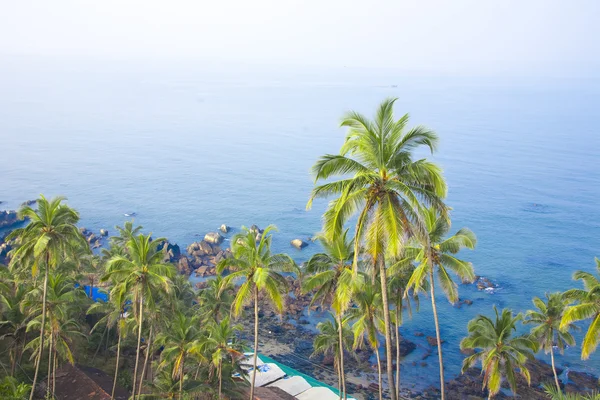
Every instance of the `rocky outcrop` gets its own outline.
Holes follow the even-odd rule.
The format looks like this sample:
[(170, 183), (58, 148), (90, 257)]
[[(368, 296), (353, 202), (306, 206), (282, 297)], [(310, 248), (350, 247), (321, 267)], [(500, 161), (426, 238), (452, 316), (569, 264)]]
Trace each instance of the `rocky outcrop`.
[(230, 229), (230, 227), (224, 224), (223, 223), (220, 227), (220, 230), (221, 232), (226, 234), (229, 233)]
[(10, 211), (6, 210), (4, 211), (0, 211), (0, 228), (3, 228), (12, 226), (16, 224), (21, 221), (18, 217), (18, 213), (15, 211)]
[(81, 233), (84, 237), (92, 249), (98, 248), (102, 246), (101, 240), (101, 236), (97, 236), (91, 231), (83, 227), (79, 228), (79, 229)]
[(299, 250), (303, 249), (305, 247), (309, 244), (300, 239), (295, 239), (290, 242), (292, 246), (293, 246)]
[(108, 235), (108, 231), (105, 229), (100, 229), (100, 235), (103, 237), (107, 237)]
[(177, 264), (177, 268), (180, 274), (188, 276), (191, 275), (191, 274), (193, 270), (188, 258), (184, 256), (179, 259), (179, 260)]
[(162, 251), (164, 255), (163, 262), (169, 262), (175, 264), (177, 264), (182, 256), (180, 248), (177, 244), (172, 244), (168, 241), (163, 241), (157, 248), (158, 251)]
[(209, 243), (218, 245), (222, 243), (224, 239), (223, 235), (222, 237), (218, 232), (210, 232), (205, 235), (204, 240), (205, 241)]
[(21, 205), (22, 207), (25, 206), (31, 206), (37, 203), (37, 200), (35, 199), (33, 200), (28, 200), (22, 203)]
[(476, 286), (478, 290), (485, 290), (490, 289), (492, 290), (498, 286), (495, 284), (489, 279), (485, 277), (480, 276), (476, 276), (474, 282), (473, 282)]
[(216, 244), (212, 244), (205, 240), (193, 243), (187, 247), (187, 251), (189, 258), (191, 270), (195, 272), (197, 276), (207, 276), (214, 275), (216, 272), (215, 268), (218, 263), (224, 259), (231, 257), (231, 251), (228, 249), (223, 250)]

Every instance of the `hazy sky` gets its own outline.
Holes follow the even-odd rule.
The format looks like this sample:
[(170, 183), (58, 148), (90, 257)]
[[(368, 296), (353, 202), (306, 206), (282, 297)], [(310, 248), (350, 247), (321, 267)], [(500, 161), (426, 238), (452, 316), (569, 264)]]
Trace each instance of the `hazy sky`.
[(432, 0), (303, 0), (202, 0), (188, 1), (166, 0), (50, 0), (0, 0), (0, 56), (24, 55), (83, 56), (118, 59), (133, 58), (190, 59), (257, 64), (306, 65), (337, 67), (384, 67), (404, 70), (467, 74), (502, 74), (519, 75), (598, 76), (600, 68), (600, 0)]

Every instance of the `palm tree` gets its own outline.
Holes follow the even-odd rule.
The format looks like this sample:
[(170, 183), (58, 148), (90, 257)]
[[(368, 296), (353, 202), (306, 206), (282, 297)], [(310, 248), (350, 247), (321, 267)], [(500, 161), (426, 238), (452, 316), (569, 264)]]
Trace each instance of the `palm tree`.
[(15, 377), (5, 376), (0, 382), (0, 398), (10, 400), (23, 400), (27, 399), (28, 394), (31, 390), (31, 386), (27, 384), (18, 381)]
[(136, 385), (142, 334), (145, 313), (144, 306), (151, 311), (155, 309), (155, 298), (159, 292), (170, 293), (172, 286), (171, 278), (175, 276), (175, 268), (170, 264), (162, 263), (163, 256), (162, 252), (157, 250), (158, 245), (165, 240), (161, 238), (152, 240), (151, 235), (141, 234), (130, 238), (127, 242), (127, 256), (118, 255), (108, 260), (106, 273), (102, 281), (112, 280), (113, 282), (122, 283), (127, 291), (131, 293), (134, 305), (134, 311), (137, 315), (138, 323), (138, 332), (136, 358), (133, 380), (133, 386), (134, 398)]
[(236, 360), (242, 359), (244, 357), (241, 346), (237, 341), (236, 332), (241, 331), (242, 327), (239, 325), (232, 325), (228, 315), (219, 322), (215, 321), (210, 322), (207, 326), (207, 331), (208, 335), (202, 342), (202, 347), (211, 354), (211, 366), (217, 370), (219, 384), (218, 397), (220, 400), (222, 396), (223, 370), (223, 361), (229, 359), (234, 366)]
[(515, 315), (508, 309), (503, 309), (500, 315), (494, 305), (495, 317), (494, 321), (488, 317), (480, 315), (469, 322), (468, 327), (469, 336), (462, 340), (460, 346), (461, 350), (469, 349), (478, 351), (464, 360), (462, 370), (463, 372), (474, 365), (479, 360), (482, 365), (482, 373), (484, 374), (483, 387), (488, 389), (490, 399), (499, 392), (503, 376), (505, 377), (512, 391), (516, 394), (516, 379), (515, 372), (517, 368), (530, 385), (530, 374), (525, 362), (534, 358), (534, 354), (537, 350), (537, 344), (531, 336), (522, 336), (512, 337), (516, 329), (516, 324), (524, 318), (521, 314)]
[(441, 396), (445, 399), (443, 360), (438, 316), (435, 298), (435, 284), (434, 271), (447, 298), (453, 305), (458, 299), (457, 284), (453, 281), (449, 273), (450, 270), (459, 277), (462, 282), (472, 282), (475, 276), (472, 264), (454, 257), (462, 248), (474, 249), (476, 242), (476, 236), (467, 228), (462, 228), (453, 236), (445, 238), (451, 226), (448, 218), (439, 215), (434, 208), (424, 209), (424, 220), (427, 236), (418, 242), (419, 247), (410, 247), (406, 249), (406, 253), (409, 257), (413, 257), (419, 264), (412, 274), (408, 283), (408, 289), (412, 289), (416, 293), (423, 291), (427, 280), (429, 287), (435, 326), (438, 352), (440, 376)]
[(227, 313), (231, 308), (234, 297), (233, 298), (234, 285), (228, 280), (224, 279), (222, 275), (218, 274), (215, 278), (208, 281), (208, 286), (200, 291), (199, 297), (200, 309), (200, 313), (204, 321), (213, 320), (217, 322), (221, 321), (223, 313)]
[[(394, 314), (391, 315), (394, 327), (396, 350), (396, 372), (395, 379), (396, 398), (400, 399), (400, 336), (399, 329), (403, 322), (403, 310), (406, 305), (410, 317), (412, 317), (412, 302), (416, 303), (417, 311), (419, 306), (419, 298), (417, 293), (407, 291), (409, 281), (415, 268), (411, 258), (400, 257), (392, 262), (387, 271), (389, 279), (388, 286), (389, 296), (394, 307)], [(428, 284), (424, 281), (424, 285)]]
[[(75, 225), (79, 219), (79, 213), (62, 203), (65, 198), (60, 196), (48, 201), (42, 194), (37, 201), (38, 209), (35, 210), (29, 206), (22, 207), (19, 212), (19, 218), (26, 218), (30, 220), (29, 224), (23, 228), (16, 229), (7, 236), (7, 240), (16, 240), (18, 247), (12, 251), (11, 268), (19, 267), (31, 269), (31, 274), (34, 278), (38, 276), (39, 269), (43, 267), (44, 275), (42, 302), (42, 310), (46, 310), (46, 294), (50, 269), (55, 267), (62, 259), (75, 256), (84, 250), (89, 251), (89, 247), (85, 239)], [(30, 400), (33, 399), (44, 344), (46, 312), (43, 312), (40, 327), (40, 344), (30, 396)]]
[[(310, 306), (320, 300), (322, 307), (325, 302), (329, 302), (334, 313), (338, 327), (342, 327), (341, 320), (349, 305), (351, 298), (353, 279), (352, 271), (353, 249), (353, 242), (347, 238), (348, 230), (330, 240), (323, 236), (319, 236), (318, 239), (325, 252), (313, 255), (308, 261), (305, 267), (305, 274), (309, 274), (305, 279), (303, 286), (304, 292), (317, 291), (313, 294)], [(339, 352), (340, 357), (339, 364), (341, 383), (340, 393), (346, 398), (346, 391), (344, 367), (344, 349), (340, 347)], [(343, 346), (342, 333), (340, 329), (338, 343)]]
[(31, 290), (30, 285), (7, 280), (0, 287), (0, 306), (2, 321), (0, 321), (0, 341), (5, 340), (11, 340), (8, 346), (9, 352), (9, 356), (11, 363), (10, 376), (14, 376), (16, 366), (20, 361), (23, 353), (27, 338), (27, 316), (21, 309), (21, 304), (24, 300), (26, 295)]
[[(586, 361), (596, 349), (600, 338), (600, 281), (597, 277), (590, 273), (585, 271), (578, 271), (573, 274), (573, 279), (582, 281), (585, 289), (572, 289), (567, 291), (564, 295), (566, 299), (578, 302), (577, 304), (567, 307), (561, 320), (560, 329), (566, 328), (574, 322), (587, 319), (592, 319), (581, 346), (581, 358)], [(600, 260), (596, 257), (596, 271), (600, 276)]]
[(544, 384), (543, 386), (546, 393), (550, 398), (552, 400), (600, 400), (600, 394), (596, 391), (589, 393), (584, 394), (578, 393), (564, 393), (559, 389), (555, 388), (551, 385)]
[[(338, 326), (338, 320), (335, 315), (332, 315), (333, 319), (318, 323), (317, 328), (320, 333), (315, 336), (313, 347), (313, 356), (320, 354), (326, 355), (333, 354), (334, 358), (334, 367), (338, 375), (339, 398), (342, 399), (342, 374), (340, 362), (341, 358), (341, 354), (340, 349), (349, 348), (352, 346), (353, 340), (352, 332), (349, 327), (349, 318), (345, 317), (341, 318), (341, 327)], [(340, 337), (339, 332), (342, 332), (342, 344), (339, 343)]]
[(383, 328), (381, 300), (381, 294), (378, 287), (367, 280), (353, 296), (356, 307), (351, 307), (348, 311), (348, 317), (355, 321), (352, 327), (354, 338), (353, 350), (362, 347), (364, 342), (365, 338), (376, 356), (378, 371), (379, 399), (382, 400), (382, 390), (383, 388), (381, 362), (379, 352), (379, 346), (378, 331)]
[(171, 322), (165, 331), (157, 337), (156, 342), (157, 346), (164, 346), (161, 355), (162, 360), (158, 368), (161, 369), (168, 365), (172, 366), (172, 379), (179, 379), (179, 399), (181, 399), (185, 374), (185, 364), (186, 358), (193, 354), (199, 353), (200, 345), (199, 341), (200, 335), (198, 328), (199, 322), (199, 317), (195, 316), (188, 317), (182, 311), (178, 310), (171, 319)]
[(281, 313), (284, 307), (284, 298), (282, 293), (288, 290), (288, 282), (280, 272), (298, 272), (297, 266), (287, 254), (272, 254), (270, 249), (272, 237), (270, 233), (277, 228), (273, 225), (269, 225), (257, 242), (255, 233), (243, 226), (242, 231), (234, 236), (231, 241), (232, 258), (222, 260), (217, 266), (217, 273), (221, 274), (227, 266), (235, 270), (224, 279), (228, 283), (244, 278), (245, 280), (240, 286), (236, 294), (232, 307), (234, 317), (239, 316), (244, 305), (252, 301), (254, 302), (254, 345), (253, 368), (250, 395), (250, 399), (254, 399), (254, 392), (258, 352), (258, 309), (259, 293), (263, 292), (276, 309)]
[(534, 296), (533, 303), (537, 310), (531, 310), (527, 312), (524, 324), (535, 324), (531, 331), (531, 335), (538, 341), (540, 348), (551, 355), (551, 362), (556, 386), (559, 391), (561, 390), (555, 366), (554, 353), (553, 347), (556, 345), (562, 354), (566, 345), (571, 346), (575, 345), (575, 340), (568, 330), (575, 329), (575, 324), (568, 324), (561, 330), (560, 323), (566, 307), (566, 301), (562, 293), (553, 293), (551, 294), (546, 294), (546, 302)]
[(140, 234), (143, 227), (141, 226), (133, 227), (134, 220), (124, 222), (123, 227), (115, 226), (115, 229), (119, 232), (119, 236), (111, 236), (110, 240), (111, 244), (117, 245), (115, 246), (127, 249), (127, 243), (132, 239), (136, 237)]
[[(72, 279), (62, 274), (51, 274), (48, 279), (46, 308), (44, 310), (39, 300), (44, 288), (35, 288), (29, 292), (23, 302), (22, 306), (29, 314), (36, 316), (27, 324), (27, 331), (40, 329), (40, 324), (44, 321), (47, 325), (45, 332), (48, 339), (48, 362), (47, 395), (54, 394), (54, 389), (50, 389), (51, 376), (55, 378), (54, 374), (58, 364), (58, 357), (74, 365), (75, 360), (71, 349), (71, 344), (74, 337), (83, 335), (78, 322), (73, 317), (81, 300), (86, 297), (82, 289), (76, 288)], [(36, 337), (29, 342), (25, 348), (34, 350), (33, 355), (39, 352), (42, 345), (42, 338)]]
[(443, 215), (447, 210), (441, 200), (446, 194), (446, 186), (439, 167), (425, 160), (413, 160), (413, 151), (423, 145), (433, 152), (439, 139), (434, 132), (420, 125), (405, 132), (409, 118), (408, 113), (395, 121), (393, 113), (393, 106), (396, 99), (386, 99), (380, 105), (373, 122), (357, 112), (350, 112), (343, 117), (341, 125), (348, 128), (348, 133), (339, 155), (323, 155), (313, 167), (315, 182), (329, 179), (335, 176), (343, 176), (341, 180), (325, 183), (313, 189), (306, 208), (310, 208), (314, 199), (333, 196), (340, 196), (330, 202), (324, 217), (324, 231), (327, 237), (332, 238), (342, 233), (344, 225), (353, 215), (358, 214), (355, 231), (354, 270), (357, 270), (360, 246), (364, 247), (364, 253), (374, 262), (374, 274), (378, 274), (381, 282), (384, 313), (387, 371), (392, 399), (395, 399), (393, 376), (390, 315), (387, 294), (387, 277), (385, 273), (385, 257), (397, 255), (406, 236), (423, 233), (425, 227), (420, 214), (421, 203), (436, 207)]
[(126, 309), (127, 301), (127, 297), (126, 286), (122, 284), (114, 286), (111, 290), (108, 302), (96, 302), (91, 305), (87, 311), (87, 315), (100, 313), (104, 314), (93, 327), (91, 333), (101, 326), (105, 326), (106, 331), (116, 326), (117, 332), (117, 349), (114, 380), (111, 395), (111, 400), (113, 400), (118, 376), (122, 339), (126, 337), (133, 319), (127, 317)]
[(173, 378), (172, 374), (167, 371), (163, 370), (156, 377), (151, 385), (152, 394), (146, 394), (140, 395), (140, 399), (151, 400), (157, 400), (181, 398), (181, 392), (192, 395), (200, 393), (211, 393), (211, 387), (205, 384), (205, 383), (187, 379), (187, 375), (183, 385), (180, 379)]

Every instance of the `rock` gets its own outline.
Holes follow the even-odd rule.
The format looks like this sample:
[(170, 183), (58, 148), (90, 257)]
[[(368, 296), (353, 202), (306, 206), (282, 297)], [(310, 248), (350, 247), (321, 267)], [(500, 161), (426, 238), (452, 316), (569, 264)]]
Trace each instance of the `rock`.
[(189, 262), (189, 261), (187, 257), (183, 256), (179, 260), (177, 264), (177, 268), (180, 273), (187, 276), (191, 275), (192, 269)]
[(307, 246), (309, 244), (300, 239), (295, 239), (291, 241), (291, 245), (300, 250)]
[(423, 334), (425, 333), (421, 332), (418, 331), (414, 333), (414, 336), (417, 337), (422, 337), (425, 335)]
[(8, 227), (14, 225), (20, 221), (18, 217), (18, 213), (15, 211), (8, 211), (4, 210), (6, 211), (0, 211), (0, 228)]
[(249, 230), (256, 235), (260, 233), (262, 234), (263, 232), (264, 231), (257, 226), (258, 225), (253, 224), (250, 228)]
[(33, 199), (35, 200), (28, 200), (22, 203), (21, 206), (29, 206), (33, 205), (37, 203), (37, 200)]
[(230, 227), (224, 224), (223, 223), (220, 227), (220, 231), (223, 233), (228, 233), (230, 231)]
[(105, 229), (100, 229), (100, 235), (104, 237), (108, 236), (108, 231)]
[(255, 239), (258, 243), (262, 238), (262, 233), (257, 233)]
[(464, 304), (469, 305), (469, 306), (473, 304), (473, 301), (469, 299), (465, 299), (463, 302)]
[(475, 351), (472, 349), (468, 348), (466, 349), (462, 349), (460, 350), (461, 354), (468, 356), (475, 354)]
[(489, 279), (485, 277), (476, 277), (475, 281), (474, 282), (476, 285), (478, 290), (483, 290), (497, 287), (497, 285), (495, 284)]
[(225, 239), (217, 232), (210, 232), (205, 235), (204, 240), (205, 241), (212, 244), (219, 244)]
[[(429, 345), (433, 347), (437, 346), (437, 341), (436, 337), (428, 336), (427, 335), (426, 339)], [(442, 339), (442, 340), (439, 341), (442, 343), (446, 342)]]

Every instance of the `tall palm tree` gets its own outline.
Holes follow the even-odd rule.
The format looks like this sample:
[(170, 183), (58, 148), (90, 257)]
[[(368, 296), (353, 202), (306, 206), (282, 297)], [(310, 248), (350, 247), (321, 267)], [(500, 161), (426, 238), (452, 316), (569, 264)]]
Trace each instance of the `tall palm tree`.
[(515, 315), (508, 309), (503, 309), (500, 315), (494, 305), (495, 321), (486, 316), (480, 315), (469, 322), (468, 327), (469, 336), (462, 340), (460, 346), (461, 350), (469, 349), (478, 351), (464, 360), (462, 370), (463, 372), (474, 365), (477, 361), (481, 361), (484, 376), (483, 387), (488, 389), (490, 399), (499, 392), (503, 376), (505, 377), (512, 391), (516, 394), (516, 370), (530, 383), (530, 374), (525, 362), (534, 358), (534, 354), (537, 350), (537, 343), (530, 335), (513, 337), (513, 334), (516, 330), (516, 324), (524, 318), (521, 314)]
[(172, 285), (171, 279), (177, 274), (173, 265), (162, 263), (163, 255), (157, 248), (164, 239), (160, 238), (152, 240), (151, 235), (140, 235), (131, 237), (127, 242), (127, 256), (118, 255), (108, 260), (106, 273), (101, 281), (111, 281), (123, 284), (125, 289), (131, 294), (134, 305), (133, 310), (137, 314), (138, 326), (138, 333), (136, 353), (136, 360), (134, 369), (133, 384), (134, 398), (135, 394), (142, 334), (145, 312), (156, 308), (156, 298), (159, 292), (171, 293)]
[(96, 302), (91, 305), (87, 311), (87, 315), (94, 314), (104, 314), (93, 327), (91, 333), (102, 325), (108, 330), (116, 326), (117, 332), (117, 350), (115, 368), (115, 372), (111, 394), (111, 400), (113, 400), (115, 392), (118, 375), (121, 349), (121, 342), (126, 336), (134, 319), (128, 317), (126, 310), (128, 298), (125, 284), (121, 284), (113, 287), (111, 290), (108, 302)]
[[(32, 277), (36, 278), (41, 267), (44, 274), (42, 300), (42, 310), (46, 310), (46, 295), (50, 268), (55, 268), (61, 260), (89, 251), (89, 247), (85, 239), (75, 225), (79, 219), (78, 213), (63, 203), (65, 197), (57, 197), (48, 201), (42, 194), (37, 201), (38, 210), (35, 210), (29, 206), (22, 207), (19, 212), (19, 218), (27, 218), (31, 222), (25, 227), (16, 229), (7, 236), (7, 240), (15, 240), (17, 244), (16, 249), (12, 250), (11, 268), (21, 267), (30, 269)], [(34, 393), (44, 346), (45, 326), (45, 312), (43, 312), (40, 327), (40, 344), (30, 398), (32, 400)]]
[(200, 352), (200, 333), (198, 329), (199, 321), (199, 316), (188, 316), (183, 312), (178, 309), (173, 316), (169, 325), (166, 330), (157, 337), (156, 342), (157, 346), (164, 346), (161, 355), (162, 360), (158, 368), (161, 369), (168, 365), (172, 367), (172, 379), (179, 379), (179, 400), (183, 393), (183, 386), (185, 375), (185, 360), (191, 355)]
[[(308, 261), (303, 272), (307, 274), (303, 283), (303, 291), (308, 292), (316, 290), (312, 297), (311, 306), (319, 300), (323, 306), (328, 301), (336, 318), (338, 328), (342, 326), (341, 319), (347, 309), (351, 299), (352, 287), (357, 281), (353, 282), (352, 263), (354, 253), (352, 241), (347, 238), (348, 229), (341, 234), (336, 236), (330, 240), (323, 236), (317, 237), (325, 252), (313, 255)], [(344, 368), (344, 348), (339, 348), (339, 364), (341, 383), (340, 394), (347, 399)], [(341, 337), (343, 331), (339, 330), (338, 334), (340, 337), (338, 342), (341, 347), (344, 342)]]
[(535, 296), (532, 302), (537, 309), (528, 311), (524, 320), (524, 324), (535, 324), (530, 333), (539, 343), (540, 349), (551, 355), (551, 361), (554, 378), (557, 390), (561, 390), (555, 366), (554, 353), (554, 346), (556, 345), (562, 354), (566, 345), (571, 346), (575, 345), (575, 340), (569, 332), (570, 329), (575, 329), (575, 324), (568, 324), (561, 330), (560, 324), (567, 303), (562, 293), (546, 294), (546, 302)]
[(440, 375), (441, 397), (445, 399), (443, 360), (438, 316), (435, 298), (435, 274), (448, 300), (453, 304), (458, 300), (458, 287), (448, 272), (453, 272), (464, 282), (472, 282), (475, 276), (472, 264), (454, 257), (462, 248), (473, 249), (476, 245), (476, 235), (467, 228), (462, 228), (453, 236), (445, 238), (451, 226), (448, 218), (439, 215), (435, 208), (424, 209), (424, 220), (427, 236), (417, 242), (419, 247), (408, 247), (405, 252), (409, 257), (413, 257), (419, 264), (415, 269), (408, 283), (408, 288), (418, 293), (424, 290), (426, 281), (428, 280), (436, 333)]
[[(333, 314), (334, 319), (318, 323), (316, 329), (320, 332), (315, 337), (313, 345), (313, 356), (320, 354), (326, 355), (331, 353), (334, 357), (334, 367), (338, 376), (339, 399), (342, 399), (342, 373), (340, 363), (341, 357), (340, 349), (351, 348), (353, 341), (353, 334), (350, 328), (350, 318), (344, 317), (341, 319), (342, 327), (337, 326), (338, 321)], [(342, 331), (342, 344), (339, 343), (340, 337), (339, 332)]]
[(211, 354), (211, 364), (213, 368), (217, 370), (219, 384), (218, 397), (220, 400), (222, 396), (223, 370), (223, 362), (229, 359), (232, 365), (237, 361), (244, 357), (241, 347), (237, 340), (236, 333), (243, 328), (239, 325), (232, 325), (229, 316), (225, 316), (219, 323), (215, 320), (211, 321), (207, 326), (207, 335), (202, 341), (202, 347)]
[[(560, 326), (561, 329), (566, 328), (574, 322), (588, 319), (592, 319), (585, 336), (581, 345), (581, 358), (586, 361), (595, 350), (600, 339), (600, 281), (597, 276), (585, 271), (578, 271), (573, 274), (573, 279), (582, 281), (585, 289), (573, 289), (566, 291), (564, 295), (566, 299), (579, 303), (566, 308)], [(600, 260), (596, 257), (596, 272), (600, 276)]]
[(439, 138), (433, 131), (421, 126), (405, 131), (409, 118), (408, 113), (396, 121), (393, 114), (393, 106), (396, 99), (386, 99), (380, 105), (373, 121), (356, 112), (350, 112), (343, 117), (341, 126), (348, 128), (348, 133), (339, 154), (328, 154), (321, 157), (313, 167), (315, 182), (327, 180), (335, 176), (342, 176), (341, 180), (321, 184), (313, 189), (306, 208), (310, 208), (314, 199), (335, 196), (339, 196), (330, 202), (324, 217), (324, 232), (330, 238), (341, 233), (345, 224), (353, 215), (358, 214), (355, 233), (354, 269), (357, 270), (360, 246), (364, 248), (364, 254), (371, 259), (380, 279), (384, 312), (387, 372), (392, 398), (396, 398), (394, 390), (390, 316), (387, 294), (387, 277), (385, 273), (385, 256), (396, 257), (405, 238), (413, 234), (421, 234), (424, 230), (424, 224), (420, 215), (421, 204), (436, 207), (442, 213), (447, 212), (442, 200), (447, 190), (440, 168), (434, 164), (423, 159), (414, 161), (413, 151), (422, 146), (434, 151)]
[(362, 348), (365, 338), (376, 356), (378, 371), (379, 399), (382, 400), (382, 391), (383, 387), (381, 362), (379, 352), (379, 344), (378, 333), (383, 327), (381, 300), (382, 296), (379, 287), (367, 280), (354, 295), (354, 301), (355, 307), (351, 307), (348, 311), (348, 317), (354, 321), (352, 328), (354, 339), (353, 349)]
[(272, 239), (271, 232), (277, 228), (273, 225), (269, 225), (257, 242), (255, 233), (243, 226), (241, 232), (235, 235), (231, 241), (231, 249), (234, 257), (222, 260), (217, 266), (217, 271), (220, 275), (227, 266), (235, 270), (225, 278), (225, 282), (233, 282), (244, 278), (244, 282), (240, 286), (236, 294), (232, 307), (234, 317), (239, 316), (244, 305), (252, 301), (254, 305), (254, 345), (253, 368), (251, 384), (250, 399), (254, 399), (254, 393), (258, 352), (258, 330), (259, 326), (258, 311), (259, 293), (263, 292), (277, 311), (282, 312), (284, 305), (283, 293), (288, 290), (288, 283), (281, 272), (298, 272), (297, 266), (287, 254), (272, 254), (270, 248)]
[(396, 398), (400, 399), (400, 336), (399, 329), (403, 322), (403, 309), (406, 307), (410, 316), (412, 316), (412, 303), (414, 302), (418, 311), (419, 303), (419, 298), (417, 293), (407, 291), (409, 281), (415, 268), (412, 258), (405, 258), (403, 252), (400, 257), (392, 261), (387, 271), (389, 279), (388, 286), (389, 296), (394, 307), (394, 314), (391, 315), (394, 327), (396, 350), (396, 372), (395, 379)]
[[(62, 274), (51, 274), (49, 278), (47, 288), (47, 298), (45, 310), (39, 301), (44, 288), (35, 288), (27, 294), (22, 304), (23, 309), (27, 310), (28, 314), (35, 317), (28, 322), (27, 330), (39, 330), (43, 320), (47, 325), (45, 333), (48, 339), (48, 362), (47, 395), (54, 394), (54, 389), (51, 390), (51, 379), (57, 367), (59, 357), (63, 360), (67, 360), (71, 365), (75, 362), (71, 347), (72, 340), (76, 336), (83, 336), (80, 325), (74, 317), (77, 311), (78, 304), (86, 296), (82, 289), (76, 288), (72, 279)], [(36, 337), (29, 342), (25, 348), (34, 350), (33, 355), (39, 352), (42, 345), (42, 338)]]

